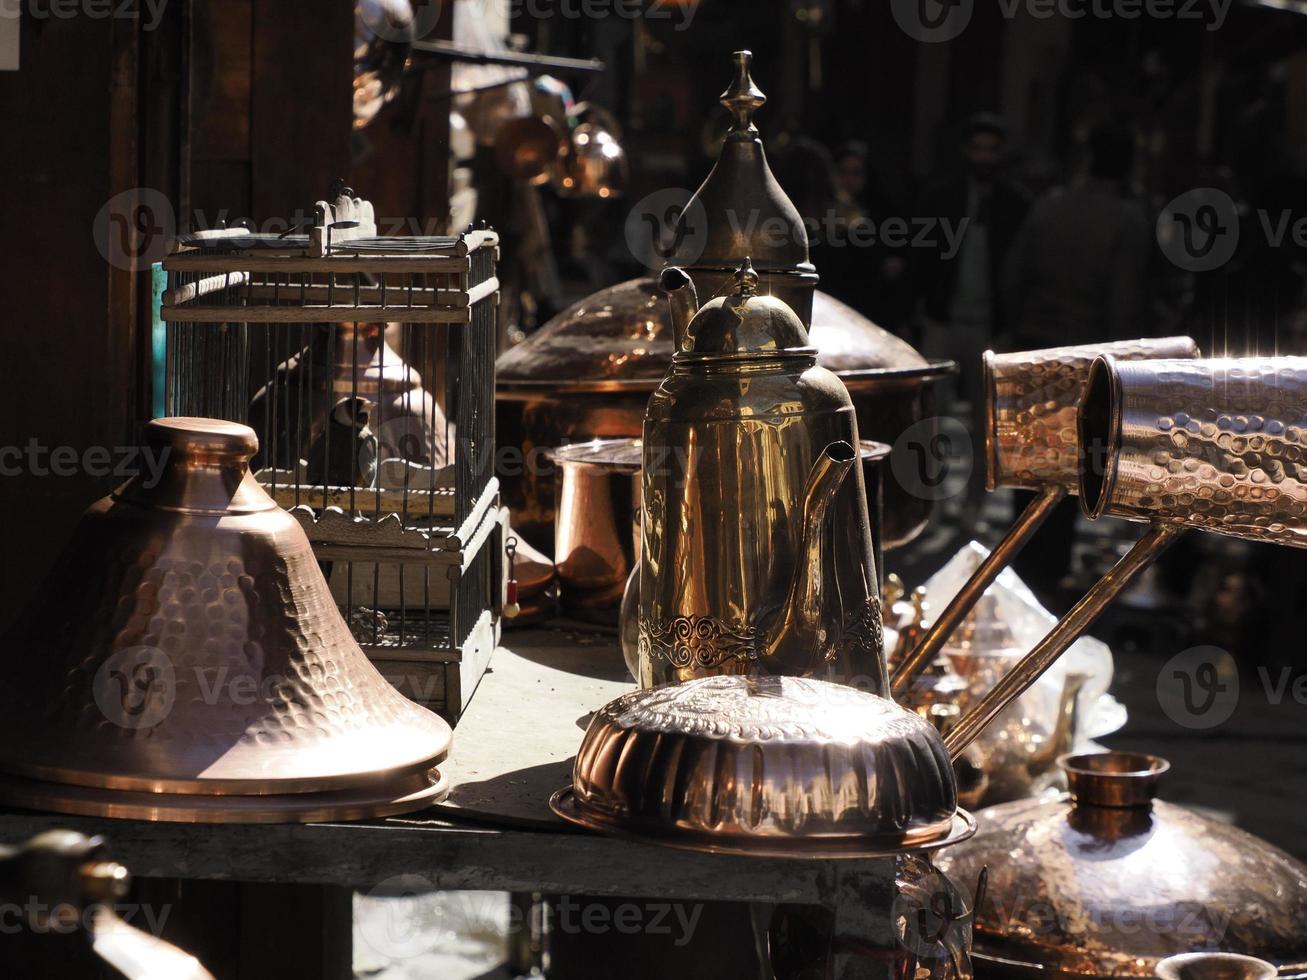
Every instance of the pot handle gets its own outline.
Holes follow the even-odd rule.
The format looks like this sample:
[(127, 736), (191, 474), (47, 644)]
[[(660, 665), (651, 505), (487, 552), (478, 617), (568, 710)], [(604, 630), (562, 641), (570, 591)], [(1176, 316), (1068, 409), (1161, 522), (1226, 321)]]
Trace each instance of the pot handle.
[(1045, 636), (1042, 640), (1011, 669), (977, 705), (963, 716), (944, 738), (945, 746), (953, 760), (1008, 706), (1019, 697), (1092, 625), (1111, 602), (1185, 531), (1185, 527), (1169, 524), (1154, 524), (1134, 545)]

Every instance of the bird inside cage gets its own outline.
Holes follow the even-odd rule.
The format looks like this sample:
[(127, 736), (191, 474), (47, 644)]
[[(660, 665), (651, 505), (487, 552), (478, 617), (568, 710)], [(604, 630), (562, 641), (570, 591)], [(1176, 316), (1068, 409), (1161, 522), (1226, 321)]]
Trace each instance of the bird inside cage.
[(376, 406), (371, 400), (358, 396), (346, 396), (335, 403), (323, 431), (310, 446), (307, 459), (306, 476), (310, 482), (321, 481), (321, 485), (372, 489), (376, 484), (378, 457), (378, 439), (369, 424), (371, 415)]
[[(324, 437), (344, 398), (363, 399), (370, 403), (369, 424), (377, 443), (377, 459), (403, 462), (401, 484), (412, 486), (440, 485), (440, 474), (426, 471), (446, 467), (452, 462), (453, 429), (437, 400), (423, 386), (423, 376), (388, 341), (384, 323), (345, 323), (336, 325), (318, 324), (309, 329), (304, 345), (275, 367), (268, 382), (257, 391), (249, 406), (247, 419), (260, 436), (261, 449), (254, 462), (256, 471), (270, 466), (293, 473), (307, 466), (305, 483), (314, 484), (321, 478), (322, 468), (308, 465), (307, 453)], [(397, 469), (390, 466), (386, 485), (393, 483)], [(337, 482), (329, 485), (358, 486), (369, 484)]]

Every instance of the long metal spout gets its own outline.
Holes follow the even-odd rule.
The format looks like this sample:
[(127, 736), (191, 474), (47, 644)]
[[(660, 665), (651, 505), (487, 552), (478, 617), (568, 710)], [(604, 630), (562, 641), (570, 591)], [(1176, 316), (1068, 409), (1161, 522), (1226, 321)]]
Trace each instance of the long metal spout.
[(675, 350), (681, 350), (688, 333), (689, 324), (699, 307), (699, 303), (696, 290), (691, 277), (683, 270), (676, 267), (668, 267), (663, 270), (659, 279), (659, 286), (668, 295), (674, 332)]
[(849, 442), (838, 441), (829, 444), (815, 460), (806, 483), (802, 515), (803, 529), (801, 545), (784, 607), (770, 626), (762, 647), (769, 669), (788, 674), (805, 674), (817, 669), (826, 660), (826, 652), (840, 637), (829, 634), (823, 621), (822, 596), (834, 585), (823, 581), (823, 549), (827, 534), (826, 519), (832, 501), (857, 460), (857, 453)]

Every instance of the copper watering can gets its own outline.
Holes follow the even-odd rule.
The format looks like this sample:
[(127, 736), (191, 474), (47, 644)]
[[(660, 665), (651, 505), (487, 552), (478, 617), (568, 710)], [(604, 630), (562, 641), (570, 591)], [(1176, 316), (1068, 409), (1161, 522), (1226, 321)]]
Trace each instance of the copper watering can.
[(987, 489), (1012, 488), (1038, 491), (1007, 533), (938, 616), (894, 671), (891, 688), (896, 695), (904, 694), (921, 671), (931, 664), (977, 601), (1067, 495), (1078, 491), (1078, 453), (1077, 414), (1094, 358), (1104, 353), (1121, 360), (1199, 357), (1198, 345), (1188, 336), (1063, 347), (1003, 354), (986, 351), (983, 362), (986, 396), (985, 444)]

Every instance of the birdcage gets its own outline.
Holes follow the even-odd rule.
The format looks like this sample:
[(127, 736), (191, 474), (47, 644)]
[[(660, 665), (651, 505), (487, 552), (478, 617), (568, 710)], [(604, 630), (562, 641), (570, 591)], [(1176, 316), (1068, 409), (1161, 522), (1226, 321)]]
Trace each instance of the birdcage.
[(334, 597), (367, 655), (408, 695), (455, 719), (469, 698), (498, 639), (503, 593), (505, 520), (494, 470), (494, 364), (498, 281), (495, 274), (498, 237), (487, 229), (450, 237), (379, 237), (371, 205), (345, 189), (331, 202), (318, 202), (307, 234), (267, 235), (239, 228), (184, 235), (164, 264), (168, 280), (160, 315), (166, 324), (165, 408), (169, 415), (220, 417), (247, 423), (258, 433), (260, 449), (252, 464), (257, 479), (305, 528)]

